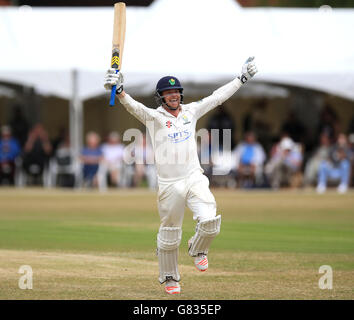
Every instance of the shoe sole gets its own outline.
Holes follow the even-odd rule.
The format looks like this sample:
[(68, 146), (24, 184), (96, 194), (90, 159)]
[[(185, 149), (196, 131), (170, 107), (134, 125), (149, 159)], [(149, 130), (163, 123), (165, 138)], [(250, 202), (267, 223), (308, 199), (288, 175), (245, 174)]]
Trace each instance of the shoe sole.
[(165, 290), (166, 293), (171, 295), (174, 294), (180, 294), (180, 291), (173, 291), (171, 292), (167, 290)]
[(195, 267), (196, 269), (201, 272), (204, 272), (208, 270), (208, 268), (207, 268), (203, 270), (199, 269), (196, 265)]

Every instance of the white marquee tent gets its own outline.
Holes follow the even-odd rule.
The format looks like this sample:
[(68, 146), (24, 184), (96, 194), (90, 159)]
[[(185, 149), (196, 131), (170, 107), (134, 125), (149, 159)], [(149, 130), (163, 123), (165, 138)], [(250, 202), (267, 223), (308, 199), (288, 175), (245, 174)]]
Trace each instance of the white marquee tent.
[[(158, 79), (167, 74), (172, 74), (180, 78), (185, 87), (196, 88), (208, 87), (215, 88), (233, 78), (246, 58), (252, 54), (256, 57), (259, 73), (251, 85), (262, 83), (299, 86), (318, 90), (354, 100), (354, 44), (352, 40), (354, 29), (354, 9), (338, 9), (242, 8), (233, 0), (156, 0), (148, 7), (127, 7), (127, 30), (123, 64), (126, 91), (136, 94), (151, 94)], [(109, 67), (112, 34), (113, 8), (58, 8), (0, 7), (0, 82), (15, 83), (33, 87), (40, 94), (62, 97), (71, 100), (71, 138), (76, 142), (74, 147), (78, 153), (81, 139), (82, 101), (104, 93), (103, 78), (105, 71)]]
[[(157, 0), (149, 7), (127, 7), (127, 30), (123, 69), (126, 79), (126, 87), (142, 94), (151, 94), (157, 80), (167, 73), (179, 76), (183, 82), (189, 83), (218, 85), (229, 80), (238, 72), (243, 61), (250, 55), (256, 56), (259, 68), (258, 81), (307, 87), (323, 91), (354, 100), (354, 43), (351, 39), (354, 31), (354, 10), (346, 9), (321, 10), (317, 9), (249, 8), (242, 8), (233, 0)], [(112, 32), (113, 8), (46, 8), (2, 7), (0, 11), (0, 81), (13, 82), (33, 86), (39, 93), (68, 98), (72, 98), (72, 69), (78, 70), (78, 97), (85, 99), (104, 93), (102, 85), (103, 75), (109, 64)]]

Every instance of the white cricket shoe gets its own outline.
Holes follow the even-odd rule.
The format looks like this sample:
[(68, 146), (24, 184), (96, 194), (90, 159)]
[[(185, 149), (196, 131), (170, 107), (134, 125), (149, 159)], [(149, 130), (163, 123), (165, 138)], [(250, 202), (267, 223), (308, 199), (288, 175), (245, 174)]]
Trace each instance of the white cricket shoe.
[[(207, 255), (201, 253), (197, 256), (195, 257), (194, 262), (195, 265), (198, 270), (202, 272), (206, 271), (208, 268), (208, 260)], [(192, 244), (192, 241), (193, 237), (188, 240), (188, 248), (190, 248)]]
[(206, 271), (208, 268), (208, 260), (207, 255), (203, 254), (198, 254), (198, 256), (194, 258), (194, 263), (197, 269), (202, 272)]
[(167, 294), (180, 294), (181, 290), (179, 283), (173, 280), (168, 280), (165, 285), (165, 290)]
[(318, 184), (317, 189), (316, 187), (316, 191), (318, 194), (322, 194), (325, 193), (326, 189), (326, 186), (322, 184)]
[(341, 194), (343, 194), (347, 192), (348, 190), (348, 186), (345, 184), (340, 184), (337, 189), (337, 192)]

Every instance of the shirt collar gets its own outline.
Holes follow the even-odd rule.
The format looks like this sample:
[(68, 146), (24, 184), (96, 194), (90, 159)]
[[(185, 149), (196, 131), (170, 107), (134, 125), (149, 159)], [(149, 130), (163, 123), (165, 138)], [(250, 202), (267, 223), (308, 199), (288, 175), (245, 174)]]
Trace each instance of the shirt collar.
[(176, 118), (175, 116), (174, 116), (167, 111), (161, 106), (159, 106), (156, 110), (163, 114), (177, 119), (179, 117), (180, 117), (181, 114), (183, 110), (183, 106), (181, 103), (181, 110)]

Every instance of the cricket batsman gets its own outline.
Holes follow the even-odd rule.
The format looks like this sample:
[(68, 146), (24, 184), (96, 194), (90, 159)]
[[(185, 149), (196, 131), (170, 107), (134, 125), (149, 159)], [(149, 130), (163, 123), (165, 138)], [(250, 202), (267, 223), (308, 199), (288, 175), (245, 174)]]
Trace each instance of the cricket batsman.
[(159, 105), (157, 109), (151, 109), (136, 101), (123, 90), (123, 77), (122, 73), (115, 74), (115, 69), (108, 69), (104, 81), (104, 88), (110, 91), (113, 85), (117, 86), (116, 94), (120, 102), (126, 109), (130, 113), (145, 125), (150, 135), (153, 149), (158, 179), (158, 208), (160, 219), (160, 225), (157, 237), (157, 252), (159, 267), (159, 280), (161, 284), (165, 283), (165, 291), (169, 294), (177, 294), (181, 292), (181, 288), (179, 284), (180, 276), (178, 269), (178, 251), (182, 235), (182, 225), (186, 204), (191, 210), (196, 224), (195, 235), (188, 241), (189, 255), (194, 258), (194, 263), (197, 269), (203, 272), (208, 269), (208, 251), (213, 239), (220, 233), (221, 216), (216, 214), (216, 201), (209, 188), (209, 180), (203, 173), (198, 156), (195, 134), (197, 120), (211, 110), (225, 102), (244, 84), (257, 73), (254, 57), (250, 57), (242, 67), (241, 73), (233, 80), (215, 91), (209, 96), (199, 101), (183, 105), (183, 88), (179, 80), (173, 76), (167, 76), (160, 79), (156, 86), (155, 97)]

